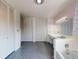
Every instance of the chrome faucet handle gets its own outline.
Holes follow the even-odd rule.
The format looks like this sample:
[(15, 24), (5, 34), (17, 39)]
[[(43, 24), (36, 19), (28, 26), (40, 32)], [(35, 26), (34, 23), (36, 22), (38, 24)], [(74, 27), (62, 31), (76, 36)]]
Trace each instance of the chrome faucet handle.
[(66, 54), (69, 55), (69, 44), (65, 44)]
[(69, 44), (65, 44), (65, 48), (69, 48)]

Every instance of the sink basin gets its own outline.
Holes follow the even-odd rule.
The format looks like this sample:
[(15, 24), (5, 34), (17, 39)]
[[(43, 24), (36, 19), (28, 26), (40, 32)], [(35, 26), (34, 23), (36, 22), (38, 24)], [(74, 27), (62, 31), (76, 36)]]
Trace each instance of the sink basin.
[(66, 36), (59, 34), (48, 34), (48, 37), (51, 39), (57, 39), (57, 38), (61, 39), (65, 39), (66, 37)]
[(63, 36), (61, 36), (57, 38), (65, 39), (67, 37)]

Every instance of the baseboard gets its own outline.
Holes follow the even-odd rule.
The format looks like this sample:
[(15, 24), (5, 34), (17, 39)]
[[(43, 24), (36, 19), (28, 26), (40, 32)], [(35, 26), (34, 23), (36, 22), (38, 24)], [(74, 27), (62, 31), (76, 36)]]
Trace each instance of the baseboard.
[(20, 49), (21, 46), (15, 49), (16, 52), (19, 48)]
[(32, 43), (34, 41), (21, 41), (21, 43), (28, 43), (26, 42)]
[(21, 41), (21, 43), (28, 43), (26, 42), (31, 43), (33, 43), (40, 42), (52, 44), (53, 43), (51, 43), (47, 41), (34, 41), (36, 42), (30, 41)]
[(6, 57), (4, 58), (6, 59), (13, 53), (16, 51), (14, 51), (11, 53)]

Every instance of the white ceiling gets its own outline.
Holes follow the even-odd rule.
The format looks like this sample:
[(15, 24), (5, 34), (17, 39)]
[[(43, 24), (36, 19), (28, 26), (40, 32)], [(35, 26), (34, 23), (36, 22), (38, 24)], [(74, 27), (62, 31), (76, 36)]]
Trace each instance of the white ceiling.
[(66, 4), (67, 6), (67, 3), (71, 0), (44, 0), (44, 3), (41, 5), (39, 5), (35, 4), (34, 0), (6, 0), (9, 4), (15, 8), (16, 8), (23, 14), (29, 16), (39, 17), (43, 17), (48, 18), (46, 17), (55, 16), (61, 9), (62, 11), (62, 9)]

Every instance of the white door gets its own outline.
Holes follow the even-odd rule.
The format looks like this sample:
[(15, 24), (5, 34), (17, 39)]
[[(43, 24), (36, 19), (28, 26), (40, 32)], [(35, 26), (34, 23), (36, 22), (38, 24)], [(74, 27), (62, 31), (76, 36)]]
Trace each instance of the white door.
[(9, 36), (8, 41), (8, 45), (9, 53), (12, 53), (14, 51), (15, 39), (15, 25), (14, 21), (15, 23), (14, 16), (14, 9), (13, 8), (9, 8), (9, 18), (8, 27), (9, 25), (8, 34), (9, 32), (8, 38)]
[(21, 41), (21, 36), (20, 23), (20, 13), (15, 10), (15, 49), (16, 51), (19, 47), (20, 49)]
[(0, 1), (0, 59), (4, 59), (4, 56), (5, 58), (8, 54), (8, 50), (7, 52), (8, 48), (7, 50), (8, 43), (7, 45), (8, 41), (8, 24), (7, 11), (7, 6), (2, 2), (1, 1), (1, 0)]

